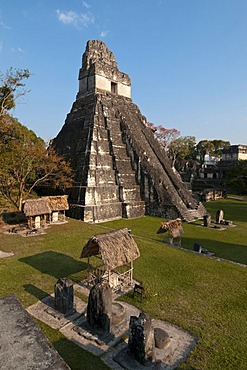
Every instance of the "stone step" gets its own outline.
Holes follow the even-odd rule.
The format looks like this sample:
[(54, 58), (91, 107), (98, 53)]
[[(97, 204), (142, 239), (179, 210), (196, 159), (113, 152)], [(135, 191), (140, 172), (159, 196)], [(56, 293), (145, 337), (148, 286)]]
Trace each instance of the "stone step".
[(120, 160), (116, 159), (115, 161), (116, 165), (116, 168), (119, 173), (132, 173), (133, 171), (130, 160), (128, 157)]
[(134, 185), (133, 187), (124, 187), (121, 189), (120, 187), (120, 199), (125, 202), (134, 201), (140, 201), (140, 188), (138, 185)]
[(100, 186), (73, 186), (71, 190), (70, 197), (71, 203), (77, 203), (83, 205), (92, 205), (117, 202), (119, 201), (119, 187), (116, 185), (104, 184)]
[(113, 155), (116, 160), (120, 160), (127, 157), (126, 147), (117, 146), (113, 145)]
[(134, 218), (143, 217), (145, 214), (145, 202), (141, 201), (137, 201), (135, 202), (125, 202), (122, 204), (123, 216), (123, 217), (128, 218)]
[(131, 186), (136, 184), (136, 177), (134, 171), (127, 173), (120, 173), (118, 174), (119, 184), (126, 187)]
[(70, 205), (69, 216), (78, 219), (82, 220), (86, 222), (100, 222), (113, 220), (122, 218), (122, 203), (120, 202), (116, 202), (114, 203), (101, 204), (93, 205), (87, 205), (87, 206), (76, 204), (70, 203)]

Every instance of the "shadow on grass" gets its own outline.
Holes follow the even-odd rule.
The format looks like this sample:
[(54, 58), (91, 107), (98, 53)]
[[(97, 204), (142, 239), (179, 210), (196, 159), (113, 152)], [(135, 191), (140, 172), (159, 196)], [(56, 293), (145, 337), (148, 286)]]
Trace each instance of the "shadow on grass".
[(189, 250), (193, 250), (194, 243), (201, 244), (202, 248), (206, 248), (209, 252), (213, 252), (215, 257), (223, 258), (224, 259), (242, 264), (247, 264), (247, 246), (240, 245), (224, 242), (214, 240), (197, 238), (192, 238), (182, 237), (182, 242), (181, 247)]
[(90, 370), (109, 370), (108, 366), (105, 365), (99, 357), (97, 357), (90, 353), (84, 350), (72, 342), (65, 338), (56, 341), (52, 343), (55, 348), (63, 358), (68, 365), (74, 370), (81, 370), (85, 369)]
[(27, 284), (23, 286), (25, 290), (25, 291), (29, 293), (35, 297), (39, 300), (41, 300), (46, 297), (50, 295), (48, 292), (44, 291), (41, 289), (31, 284)]
[(70, 256), (60, 253), (53, 251), (47, 251), (34, 255), (18, 259), (19, 261), (27, 264), (38, 270), (43, 273), (50, 275), (58, 279), (59, 278), (71, 275), (82, 271), (87, 269), (87, 265), (83, 262), (76, 260)]
[(209, 213), (211, 214), (212, 218), (213, 221), (214, 219), (215, 221), (217, 209), (218, 210), (222, 209), (224, 213), (224, 218), (227, 220), (232, 220), (234, 224), (235, 223), (239, 221), (240, 222), (246, 222), (247, 220), (246, 216), (247, 210), (247, 205), (246, 201), (240, 201), (227, 199), (227, 200), (212, 202), (204, 203), (204, 205)]
[(15, 211), (11, 212), (7, 212), (3, 213), (0, 215), (5, 223), (11, 225), (19, 224), (22, 223), (26, 223), (27, 221), (27, 219), (23, 213), (24, 212), (18, 211)]

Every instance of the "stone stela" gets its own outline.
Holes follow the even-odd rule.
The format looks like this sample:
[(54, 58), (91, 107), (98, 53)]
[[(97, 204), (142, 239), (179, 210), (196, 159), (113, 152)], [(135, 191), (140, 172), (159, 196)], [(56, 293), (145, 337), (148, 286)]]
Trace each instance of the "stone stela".
[(71, 280), (67, 278), (60, 278), (55, 285), (54, 290), (55, 297), (54, 300), (54, 305), (55, 309), (64, 314), (66, 314), (71, 313), (74, 309), (74, 297), (73, 284)]
[(219, 224), (223, 222), (224, 220), (224, 214), (223, 210), (217, 210), (216, 215), (216, 223)]
[(203, 216), (203, 223), (204, 227), (209, 227), (211, 224), (211, 216), (208, 214), (207, 214)]
[(87, 322), (90, 328), (101, 331), (106, 334), (110, 333), (112, 313), (112, 291), (109, 284), (105, 281), (101, 281), (95, 285), (91, 288), (88, 301), (87, 312)]
[(130, 352), (135, 358), (139, 362), (143, 364), (149, 359), (153, 357), (154, 341), (154, 332), (151, 325), (151, 318), (145, 313), (141, 312), (139, 317), (131, 316), (130, 318), (129, 331), (129, 335), (128, 348)]

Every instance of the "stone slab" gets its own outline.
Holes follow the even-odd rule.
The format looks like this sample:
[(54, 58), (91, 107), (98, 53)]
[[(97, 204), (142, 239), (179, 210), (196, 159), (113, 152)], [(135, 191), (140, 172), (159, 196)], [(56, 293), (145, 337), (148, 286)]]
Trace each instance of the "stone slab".
[(5, 258), (10, 257), (14, 255), (14, 253), (9, 253), (1, 251), (0, 252), (0, 258)]
[[(162, 349), (155, 348), (154, 353), (153, 362), (150, 362), (145, 366), (138, 363), (129, 355), (128, 350), (127, 339), (119, 345), (119, 343), (125, 336), (128, 333), (130, 316), (139, 316), (141, 311), (135, 307), (125, 302), (116, 302), (124, 307), (125, 313), (123, 320), (115, 325), (111, 325), (111, 333), (105, 336), (98, 332), (94, 332), (88, 326), (86, 318), (86, 310), (87, 304), (75, 296), (75, 305), (76, 311), (73, 315), (65, 316), (54, 309), (53, 303), (55, 295), (51, 295), (31, 306), (26, 310), (35, 317), (55, 329), (57, 329), (66, 337), (77, 345), (97, 356), (102, 356), (102, 360), (112, 369), (117, 370), (127, 369), (131, 370), (160, 369), (173, 370), (184, 361), (196, 343), (196, 338), (184, 330), (167, 322), (152, 319), (152, 327), (161, 329), (167, 332), (170, 340), (167, 346)], [(85, 296), (89, 296), (90, 287), (81, 283), (74, 285), (74, 291), (82, 294)], [(115, 295), (114, 299), (118, 298), (124, 292), (119, 292)]]
[(74, 311), (70, 313), (65, 315), (61, 313), (54, 308), (54, 294), (52, 294), (39, 301), (31, 306), (27, 308), (27, 312), (36, 318), (45, 323), (54, 329), (59, 329), (71, 322), (77, 319), (77, 318), (85, 313), (87, 304), (76, 296), (74, 296)]
[(125, 319), (121, 322), (116, 325), (111, 326), (111, 336), (107, 337), (101, 337), (99, 333), (93, 334), (89, 332), (86, 321), (86, 317), (82, 316), (73, 322), (69, 323), (65, 326), (61, 327), (60, 332), (69, 339), (81, 347), (97, 356), (101, 356), (103, 354), (120, 341), (123, 335), (127, 333), (129, 328), (129, 320), (130, 316), (139, 316), (140, 310), (122, 301), (121, 304), (125, 310)]
[(0, 363), (0, 369), (5, 370), (15, 370), (19, 369), (24, 370), (38, 369), (47, 370), (69, 370), (69, 367), (59, 355), (55, 349), (47, 339), (41, 330), (31, 317), (25, 310), (18, 299), (14, 295), (0, 299), (0, 323), (1, 327), (0, 336), (0, 346), (1, 350)]

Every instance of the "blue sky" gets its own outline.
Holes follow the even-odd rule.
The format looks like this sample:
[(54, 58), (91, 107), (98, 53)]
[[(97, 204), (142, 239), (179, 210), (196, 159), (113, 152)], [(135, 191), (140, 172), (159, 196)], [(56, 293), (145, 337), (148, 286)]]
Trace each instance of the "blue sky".
[(78, 74), (86, 44), (89, 39), (101, 39), (114, 54), (120, 70), (130, 76), (132, 83), (132, 98), (150, 122), (166, 127), (179, 129), (182, 136), (192, 135), (198, 139), (219, 139), (228, 140), (233, 144), (247, 144), (247, 0), (44, 0), (0, 0), (0, 72), (5, 73), (8, 68), (28, 68), (32, 74), (27, 83), (28, 94), (21, 99), (12, 113), (24, 124), (34, 131), (46, 141), (56, 136), (60, 130), (78, 92)]

